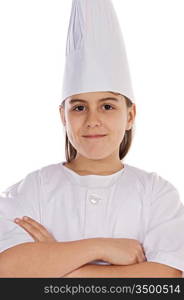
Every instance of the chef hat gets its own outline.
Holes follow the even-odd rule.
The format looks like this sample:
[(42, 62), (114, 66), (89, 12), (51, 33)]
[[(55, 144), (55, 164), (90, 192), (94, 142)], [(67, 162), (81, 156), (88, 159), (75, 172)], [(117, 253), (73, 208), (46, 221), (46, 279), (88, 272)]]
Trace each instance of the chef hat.
[(109, 0), (73, 0), (67, 39), (65, 67), (63, 78), (62, 97), (62, 101), (71, 96), (79, 93), (109, 91), (120, 93), (128, 97), (133, 102), (135, 102), (133, 92), (125, 46), (121, 30), (115, 10), (111, 1)]

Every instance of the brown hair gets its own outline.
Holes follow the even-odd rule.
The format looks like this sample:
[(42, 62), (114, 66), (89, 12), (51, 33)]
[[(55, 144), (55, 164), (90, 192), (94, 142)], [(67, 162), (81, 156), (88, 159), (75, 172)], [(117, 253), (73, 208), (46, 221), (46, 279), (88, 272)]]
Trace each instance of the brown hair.
[[(129, 129), (131, 130), (126, 130), (124, 137), (120, 145), (119, 152), (119, 157), (121, 161), (127, 154), (128, 153), (132, 143), (134, 132), (133, 133), (134, 128)], [(65, 140), (65, 153), (66, 159), (68, 163), (75, 159), (77, 152), (75, 148), (72, 145), (69, 140), (66, 131)], [(119, 93), (116, 93), (111, 91), (109, 92), (115, 95), (120, 95), (124, 97), (126, 101), (127, 108), (132, 107), (133, 104), (131, 100), (125, 96)], [(64, 100), (61, 105), (61, 106), (65, 107), (65, 100)]]

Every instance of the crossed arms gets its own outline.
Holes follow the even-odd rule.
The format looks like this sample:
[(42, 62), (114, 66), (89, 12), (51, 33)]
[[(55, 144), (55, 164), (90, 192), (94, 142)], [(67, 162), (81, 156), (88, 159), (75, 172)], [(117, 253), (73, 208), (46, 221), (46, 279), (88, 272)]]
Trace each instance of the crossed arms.
[[(97, 238), (87, 239), (69, 242), (57, 242), (53, 236), (40, 224), (29, 217), (28, 220), (21, 220), (17, 223), (20, 226), (32, 236), (35, 242), (25, 243), (12, 247), (0, 253), (0, 277), (30, 277), (47, 277), (88, 278), (86, 277), (94, 278), (107, 277), (111, 278), (146, 277), (182, 277), (182, 273), (181, 271), (164, 264), (144, 261), (144, 258), (140, 250), (137, 246), (136, 241), (130, 240), (123, 244), (125, 239), (108, 239), (112, 242), (108, 257), (104, 255), (104, 250), (109, 243), (106, 243), (106, 239)], [(127, 250), (130, 245), (135, 245), (139, 250), (134, 257), (134, 251), (131, 256), (129, 255), (122, 255), (118, 257), (119, 245), (126, 245), (123, 251)], [(89, 264), (92, 260), (102, 260), (109, 261), (113, 265), (95, 265)], [(113, 258), (112, 252), (116, 254)]]

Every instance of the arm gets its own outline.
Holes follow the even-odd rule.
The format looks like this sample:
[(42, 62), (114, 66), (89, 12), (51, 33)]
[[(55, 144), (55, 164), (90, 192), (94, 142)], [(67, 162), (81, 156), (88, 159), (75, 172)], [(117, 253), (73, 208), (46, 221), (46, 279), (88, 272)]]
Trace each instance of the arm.
[[(78, 277), (80, 278), (85, 277), (109, 277), (113, 278), (113, 277), (117, 278), (135, 277), (182, 277), (182, 272), (178, 270), (163, 264), (156, 263), (150, 262), (142, 262), (142, 263), (127, 265), (117, 265), (113, 264), (109, 266), (104, 266), (92, 265), (88, 264), (81, 267), (74, 268), (77, 270), (67, 272), (64, 276), (60, 276), (63, 277), (73, 278)], [(20, 220), (19, 225), (23, 227), (28, 233), (32, 235), (36, 242), (51, 241), (51, 242), (56, 241), (47, 230), (40, 224), (34, 220), (29, 217), (27, 221)], [(100, 239), (92, 239), (91, 243), (94, 243), (95, 248), (98, 253), (102, 251), (98, 247), (97, 249), (97, 244), (100, 248)], [(97, 259), (103, 259), (102, 252), (101, 255), (96, 255)], [(93, 257), (90, 261), (95, 259)]]
[(32, 242), (20, 244), (10, 248), (0, 253), (0, 277), (58, 277), (62, 277), (66, 274), (80, 267), (93, 260), (99, 259), (98, 247), (98, 243), (94, 243), (96, 239), (86, 239), (82, 240), (67, 242), (46, 242), (36, 243)]
[(132, 264), (134, 265), (121, 266), (113, 265), (107, 266), (91, 265), (89, 264), (82, 267), (64, 276), (64, 277), (71, 278), (155, 278), (160, 278), (158, 277), (164, 278), (168, 277), (169, 278), (182, 277), (182, 273), (181, 271), (168, 266), (163, 264), (152, 262), (142, 262), (144, 263)]

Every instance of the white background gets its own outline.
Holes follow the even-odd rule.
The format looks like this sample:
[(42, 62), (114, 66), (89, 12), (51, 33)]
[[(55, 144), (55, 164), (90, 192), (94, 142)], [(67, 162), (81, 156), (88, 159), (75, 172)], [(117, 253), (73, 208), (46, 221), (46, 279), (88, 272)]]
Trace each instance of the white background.
[[(28, 173), (47, 165), (65, 161), (65, 153), (64, 136), (58, 108), (61, 97), (62, 79), (64, 67), (66, 41), (72, 1), (68, 0), (0, 0), (0, 7), (0, 191), (24, 178)], [(183, 203), (184, 201), (183, 169), (184, 165), (183, 155), (184, 151), (183, 135), (184, 121), (183, 113), (184, 105), (184, 82), (184, 35), (183, 0), (113, 0), (114, 5), (121, 25), (128, 55), (134, 90), (137, 101), (136, 131), (132, 147), (123, 162), (148, 171), (153, 171), (173, 183), (179, 191)]]

